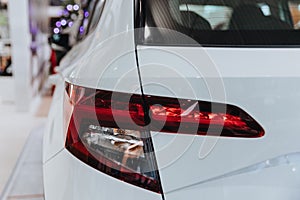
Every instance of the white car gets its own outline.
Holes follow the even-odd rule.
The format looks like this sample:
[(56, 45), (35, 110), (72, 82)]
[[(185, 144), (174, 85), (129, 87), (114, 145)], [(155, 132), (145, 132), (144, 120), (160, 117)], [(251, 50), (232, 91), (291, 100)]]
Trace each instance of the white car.
[(55, 92), (44, 139), (43, 163), (45, 200), (83, 200), (100, 199), (117, 200), (121, 199), (140, 200), (188, 200), (236, 199), (251, 200), (256, 199), (295, 200), (300, 198), (300, 87), (299, 68), (300, 48), (300, 33), (297, 29), (300, 21), (300, 0), (146, 0), (94, 0), (94, 13), (80, 42), (63, 59), (60, 66), (60, 75)]

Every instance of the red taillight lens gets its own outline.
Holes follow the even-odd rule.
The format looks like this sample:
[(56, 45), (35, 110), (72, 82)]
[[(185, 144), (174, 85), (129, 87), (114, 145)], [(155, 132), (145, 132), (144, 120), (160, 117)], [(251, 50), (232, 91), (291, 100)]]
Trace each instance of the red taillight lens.
[[(121, 93), (112, 93), (112, 92), (89, 89), (68, 84), (67, 89), (71, 104), (73, 104), (74, 108), (69, 125), (66, 143), (66, 148), (74, 155), (85, 163), (106, 174), (126, 182), (158, 193), (162, 193), (151, 138), (148, 132), (143, 129), (144, 124), (144, 113), (141, 101), (141, 96)], [(127, 100), (130, 100), (129, 104)]]
[(264, 130), (251, 116), (236, 106), (202, 101), (178, 99), (163, 97), (149, 96), (145, 99), (150, 108), (151, 122), (151, 130), (175, 133), (206, 135), (229, 137), (233, 137), (256, 138), (264, 136)]
[[(255, 138), (264, 136), (264, 131), (258, 123), (246, 113), (235, 106), (191, 100), (186, 100), (152, 96), (147, 96), (143, 99), (141, 95), (130, 94), (106, 91), (87, 88), (67, 84), (67, 90), (70, 101), (74, 108), (69, 125), (66, 143), (66, 148), (75, 156), (87, 164), (111, 176), (129, 183), (155, 192), (162, 193), (152, 142), (149, 131), (159, 131), (171, 133), (203, 135), (214, 135), (232, 137), (238, 137)], [(144, 108), (149, 108), (149, 111)]]

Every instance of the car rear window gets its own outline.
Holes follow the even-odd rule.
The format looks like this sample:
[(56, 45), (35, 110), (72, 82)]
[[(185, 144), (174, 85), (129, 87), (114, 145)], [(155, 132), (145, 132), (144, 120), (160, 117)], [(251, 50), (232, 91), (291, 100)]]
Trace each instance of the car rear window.
[(140, 15), (138, 19), (144, 22), (143, 27), (145, 28), (141, 38), (143, 44), (156, 45), (183, 45), (187, 42), (179, 38), (173, 33), (179, 32), (187, 36), (203, 46), (296, 46), (300, 46), (300, 0), (146, 0), (143, 6), (143, 15)]

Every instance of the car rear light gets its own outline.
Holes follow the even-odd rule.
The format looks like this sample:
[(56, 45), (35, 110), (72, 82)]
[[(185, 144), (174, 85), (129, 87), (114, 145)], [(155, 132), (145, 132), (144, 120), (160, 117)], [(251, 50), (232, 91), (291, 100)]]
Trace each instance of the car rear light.
[(205, 135), (214, 135), (232, 137), (256, 138), (264, 136), (264, 132), (260, 125), (246, 113), (240, 109), (234, 106), (200, 101), (151, 96), (142, 97), (141, 95), (121, 93), (88, 88), (67, 84), (66, 88), (70, 101), (74, 108), (69, 124), (66, 142), (66, 148), (75, 156), (92, 167), (106, 174), (126, 182), (158, 193), (162, 192), (150, 131), (160, 131), (170, 133)]
[(258, 138), (264, 136), (264, 130), (250, 115), (236, 106), (224, 104), (192, 100), (179, 99), (163, 97), (147, 96), (146, 101), (150, 108), (151, 124), (151, 131), (158, 131), (174, 133), (191, 134), (216, 136), (229, 137)]
[[(144, 113), (140, 95), (132, 95), (120, 93), (115, 93), (117, 101), (112, 102), (112, 92), (90, 89), (67, 84), (67, 90), (70, 101), (74, 107), (69, 126), (66, 143), (66, 148), (75, 156), (87, 164), (100, 171), (106, 174), (126, 182), (158, 193), (162, 193), (160, 182), (155, 160), (151, 138), (149, 133), (143, 129), (144, 124)], [(130, 103), (126, 102), (124, 98), (130, 99)], [(120, 120), (116, 123), (115, 116)]]

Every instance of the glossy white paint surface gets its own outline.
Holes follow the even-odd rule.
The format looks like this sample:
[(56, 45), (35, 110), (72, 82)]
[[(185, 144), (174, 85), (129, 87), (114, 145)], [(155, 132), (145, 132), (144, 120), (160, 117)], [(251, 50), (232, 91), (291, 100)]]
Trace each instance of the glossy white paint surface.
[(120, 199), (120, 197), (124, 197), (132, 199), (151, 199), (156, 200), (161, 199), (161, 195), (140, 188), (115, 179), (89, 167), (64, 150), (66, 134), (72, 108), (69, 103), (65, 90), (64, 81), (69, 82), (73, 84), (91, 88), (97, 88), (105, 90), (120, 91), (132, 93), (141, 93), (136, 63), (133, 29), (133, 1), (123, 1), (115, 0), (106, 2), (101, 20), (96, 30), (80, 43), (71, 50), (61, 63), (60, 69), (62, 77), (61, 82), (57, 84), (57, 89), (53, 98), (53, 102), (44, 138), (44, 154), (43, 158), (44, 166), (44, 178), (45, 196), (46, 200), (63, 200), (70, 199), (74, 200), (107, 199)]
[(212, 199), (220, 199), (224, 200), (241, 199), (247, 200), (258, 199), (269, 199), (280, 200), (284, 199), (295, 200), (299, 199), (299, 182), (300, 178), (299, 169), (299, 162), (297, 162), (270, 168), (259, 170), (225, 178), (211, 181), (191, 187), (165, 194), (166, 200), (179, 200), (187, 198), (193, 200), (203, 199), (207, 200)]
[(80, 200), (103, 199), (115, 199), (126, 198), (134, 200), (146, 199), (157, 200), (161, 200), (161, 195), (131, 185), (121, 181), (117, 180), (94, 169), (81, 162), (67, 151), (64, 150), (44, 165), (45, 193), (46, 200), (67, 200)]
[[(258, 199), (284, 199), (296, 199), (300, 196), (295, 188), (299, 188), (298, 158), (281, 162), (282, 156), (300, 152), (300, 136), (299, 131), (300, 107), (299, 71), (297, 66), (300, 49), (249, 49), (182, 47), (140, 47), (138, 53), (144, 94), (218, 102), (236, 105), (251, 115), (265, 129), (265, 136), (257, 139), (225, 138), (218, 138), (168, 134), (164, 133), (152, 133), (163, 188), (167, 200), (186, 199), (246, 199), (252, 197)], [(68, 54), (61, 65), (63, 80), (73, 84), (91, 88), (141, 94), (134, 49), (133, 20), (133, 2), (114, 0), (106, 3), (101, 21), (96, 30)], [(55, 95), (44, 142), (44, 167), (46, 200), (89, 200), (94, 198), (105, 199), (162, 199), (159, 195), (119, 181), (91, 168), (69, 154), (64, 148), (66, 130), (72, 107), (62, 107), (67, 98), (61, 83)], [(261, 163), (271, 163), (272, 167), (266, 167)]]
[(60, 68), (62, 76), (61, 80), (57, 87), (53, 100), (53, 104), (50, 112), (44, 140), (44, 163), (64, 148), (66, 132), (65, 126), (68, 122), (70, 116), (64, 116), (64, 111), (63, 102), (66, 101), (67, 97), (64, 91), (64, 81), (77, 85), (93, 88), (100, 88), (106, 90), (120, 91), (132, 93), (141, 93), (136, 65), (136, 60), (134, 52), (134, 36), (132, 31), (133, 27), (133, 2), (121, 1), (107, 1), (104, 8), (102, 17), (95, 31), (70, 51), (62, 61)]
[(43, 144), (43, 163), (45, 163), (54, 156), (60, 151), (64, 148), (65, 142), (66, 131), (65, 124), (67, 124), (70, 116), (67, 113), (65, 109), (65, 104), (66, 106), (67, 102), (63, 102), (68, 98), (66, 98), (65, 85), (63, 79), (61, 78), (60, 82), (56, 85), (55, 95), (54, 93), (50, 111), (49, 111), (47, 123), (45, 129), (44, 139)]
[[(300, 106), (300, 91), (299, 86), (300, 80), (297, 76), (300, 71), (294, 66), (297, 61), (297, 54), (300, 50), (294, 49), (213, 49), (163, 47), (139, 47), (139, 58), (144, 92), (148, 95), (166, 96), (178, 98), (194, 99), (233, 104), (243, 109), (262, 125), (265, 131), (265, 137), (254, 139), (222, 138), (191, 136), (161, 133), (153, 133), (153, 140), (155, 148), (164, 192), (169, 192), (223, 175), (279, 156), (300, 151), (299, 141), (300, 137), (298, 133), (300, 116), (299, 110)], [(278, 181), (275, 175), (273, 181)]]
[(69, 52), (67, 56), (63, 59), (60, 67), (66, 80), (78, 85), (83, 85), (87, 87), (128, 92), (140, 93), (138, 77), (136, 66), (135, 48), (134, 39), (133, 10), (134, 6), (132, 1), (106, 1), (100, 22), (97, 27), (96, 30), (89, 35)]

